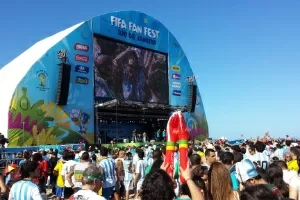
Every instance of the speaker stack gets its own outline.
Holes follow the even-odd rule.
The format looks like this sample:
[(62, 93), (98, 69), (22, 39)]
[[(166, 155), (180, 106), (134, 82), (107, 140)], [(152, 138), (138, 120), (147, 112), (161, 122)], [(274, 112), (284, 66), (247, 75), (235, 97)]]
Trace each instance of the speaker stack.
[(65, 63), (61, 63), (60, 65), (59, 63), (59, 71), (58, 84), (57, 93), (56, 104), (59, 105), (67, 105), (69, 91), (70, 81), (71, 69), (71, 65)]
[(194, 112), (195, 110), (197, 95), (197, 86), (193, 84), (190, 84), (189, 87), (190, 94), (189, 97), (188, 112)]

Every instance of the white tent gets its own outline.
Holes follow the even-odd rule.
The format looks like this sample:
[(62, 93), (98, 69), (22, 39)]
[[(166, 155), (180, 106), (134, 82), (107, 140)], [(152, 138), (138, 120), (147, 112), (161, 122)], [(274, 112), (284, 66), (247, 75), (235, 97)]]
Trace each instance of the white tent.
[(56, 34), (38, 42), (12, 61), (3, 67), (0, 71), (0, 89), (1, 93), (0, 114), (0, 132), (7, 138), (8, 124), (8, 117), (9, 109), (12, 97), (15, 90), (18, 85), (23, 78), (33, 65), (53, 46), (64, 38), (83, 23), (82, 22)]

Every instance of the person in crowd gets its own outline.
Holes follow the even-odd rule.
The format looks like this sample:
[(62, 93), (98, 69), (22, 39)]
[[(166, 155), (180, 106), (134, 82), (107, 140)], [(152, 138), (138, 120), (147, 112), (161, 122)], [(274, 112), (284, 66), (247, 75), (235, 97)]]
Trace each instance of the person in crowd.
[(75, 183), (75, 178), (76, 177), (72, 176), (72, 181), (68, 181), (68, 174), (70, 173), (77, 163), (78, 162), (74, 161), (75, 157), (75, 153), (71, 151), (67, 151), (67, 156), (64, 160), (67, 162), (63, 163), (61, 174), (62, 177), (64, 181), (64, 193), (63, 195), (65, 199), (71, 198), (70, 197), (72, 194), (73, 196), (74, 191), (72, 187), (73, 183), (74, 181)]
[(283, 146), (279, 143), (277, 144), (276, 145), (276, 149), (274, 153), (274, 157), (276, 157), (280, 160), (283, 160), (284, 156), (283, 158), (284, 152)]
[(162, 151), (158, 149), (155, 149), (153, 152), (153, 163), (152, 165), (148, 165), (145, 172), (146, 174), (146, 175), (150, 173), (151, 171), (160, 169), (160, 168), (163, 163), (163, 158), (162, 158), (163, 156)]
[(286, 162), (283, 161), (283, 160), (279, 160), (273, 163), (277, 164), (280, 168), (281, 166), (281, 168), (283, 172), (283, 180), (288, 184), (290, 184), (291, 179), (296, 176), (297, 176), (297, 172), (292, 170), (289, 170), (287, 166)]
[[(72, 169), (71, 167), (71, 172), (67, 174), (67, 179), (69, 183), (72, 183), (71, 187), (73, 188), (74, 192), (76, 192), (81, 189), (82, 183), (82, 177), (83, 171), (89, 167), (91, 165), (90, 160), (89, 153), (87, 152), (83, 152), (80, 158), (80, 160)], [(74, 178), (73, 177), (74, 175)], [(74, 183), (73, 181), (74, 180)]]
[(1, 174), (0, 176), (0, 199), (6, 200), (8, 198), (9, 192), (8, 188), (5, 186), (8, 184), (5, 184), (4, 179), (4, 178)]
[(103, 178), (102, 195), (104, 197), (107, 199), (110, 199), (114, 192), (114, 188), (117, 181), (118, 181), (118, 176), (116, 179), (115, 175), (117, 175), (116, 165), (114, 160), (113, 159), (108, 157), (108, 149), (105, 147), (101, 147), (100, 154), (101, 152), (102, 159), (99, 164), (101, 173)]
[[(141, 196), (141, 200), (151, 200), (155, 199), (166, 200), (173, 200), (175, 197), (174, 187), (174, 183), (170, 176), (169, 177), (165, 170), (169, 167), (164, 164), (163, 163), (162, 168), (162, 169), (151, 172), (146, 176), (144, 181), (142, 185), (140, 196)], [(199, 189), (192, 179), (192, 172), (189, 166), (184, 171), (181, 167), (180, 171), (185, 180), (189, 189), (191, 197), (191, 199), (196, 200), (204, 200), (204, 197)]]
[(132, 163), (131, 158), (132, 160), (132, 153), (127, 151), (126, 156), (123, 163), (124, 169), (125, 174), (124, 179), (125, 194), (125, 199), (128, 200), (129, 200), (129, 196), (131, 188), (133, 178), (132, 167)]
[(285, 197), (289, 197), (289, 187), (287, 183), (283, 180), (283, 171), (281, 167), (275, 163), (271, 163), (267, 171), (267, 180), (269, 184), (273, 184), (274, 185), (280, 190), (281, 194)]
[(220, 159), (221, 161), (229, 171), (230, 173), (230, 174), (232, 185), (233, 190), (238, 191), (239, 189), (239, 184), (238, 179), (237, 179), (235, 170), (232, 170), (234, 162), (234, 154), (230, 152), (224, 152)]
[(58, 158), (58, 154), (57, 156), (58, 152), (57, 154), (58, 151), (53, 151), (53, 149), (50, 149), (49, 154), (50, 154), (49, 165), (48, 173), (50, 177), (51, 193), (47, 196), (50, 198), (54, 196), (55, 196), (56, 192), (56, 186), (57, 176), (54, 175), (53, 172), (56, 165), (59, 159)]
[(50, 161), (48, 160), (50, 160), (46, 151), (44, 149), (42, 152), (43, 161), (44, 160), (48, 162)]
[(41, 193), (46, 194), (46, 183), (48, 175), (48, 165), (47, 161), (43, 160), (42, 154), (38, 152), (37, 153), (33, 153), (32, 157), (32, 161), (33, 161), (39, 164), (40, 174), (40, 176), (33, 180), (34, 182), (38, 184), (39, 188)]
[(237, 192), (233, 190), (232, 186), (232, 182), (229, 171), (228, 170), (222, 163), (218, 162), (214, 162), (211, 166), (209, 170), (208, 177), (208, 189), (210, 193), (212, 200), (238, 200), (239, 196)]
[(101, 180), (102, 178), (100, 169), (96, 166), (95, 165), (91, 165), (84, 170), (82, 174), (82, 186), (80, 190), (76, 192), (73, 196), (71, 196), (70, 200), (89, 200), (87, 199), (94, 200), (105, 200), (107, 199), (103, 197), (98, 195), (97, 192), (100, 190), (101, 186)]
[(267, 156), (265, 152), (266, 146), (262, 141), (257, 141), (255, 144), (255, 153), (248, 156), (246, 157), (249, 159), (253, 162), (257, 163), (259, 167), (266, 171), (270, 163), (270, 159), (268, 155)]
[(57, 164), (54, 169), (53, 174), (57, 176), (56, 187), (56, 200), (60, 200), (64, 198), (64, 188), (65, 184), (64, 181), (64, 177), (62, 176), (62, 172), (63, 166), (68, 158), (68, 151), (65, 150), (63, 153), (62, 159), (60, 159), (57, 163)]
[[(298, 170), (298, 176), (294, 176), (290, 181), (289, 196), (289, 198), (297, 200), (300, 200), (300, 170)], [(297, 157), (297, 162), (300, 167), (300, 156)]]
[(197, 154), (193, 154), (189, 157), (192, 170), (192, 171), (197, 167), (201, 165), (201, 157)]
[(299, 167), (297, 161), (297, 156), (300, 155), (299, 150), (297, 148), (293, 147), (292, 148), (291, 146), (289, 155), (290, 157), (290, 161), (287, 162), (288, 168), (289, 170), (293, 170), (297, 172), (299, 169)]
[(19, 166), (20, 166), (24, 163), (30, 160), (31, 158), (31, 153), (29, 151), (25, 151), (23, 155), (23, 157), (24, 159), (20, 161)]
[(124, 162), (126, 155), (124, 150), (120, 150), (118, 153), (118, 157), (115, 159), (116, 167), (116, 175), (118, 178), (115, 188), (115, 192), (114, 195), (116, 200), (120, 199), (121, 195), (122, 197), (124, 193), (124, 179), (125, 175)]
[(280, 191), (275, 185), (271, 184), (270, 184), (265, 180), (263, 178), (258, 172), (253, 162), (249, 159), (245, 159), (238, 163), (236, 163), (236, 169), (237, 177), (242, 184), (246, 187), (253, 185), (263, 184), (267, 186), (279, 199), (283, 198), (283, 196)]
[(146, 175), (145, 171), (147, 166), (147, 162), (144, 159), (144, 151), (141, 151), (141, 150), (137, 152), (139, 160), (137, 162), (135, 168), (135, 172), (134, 185), (136, 188), (136, 198), (138, 198), (141, 187), (143, 182)]
[(263, 184), (258, 184), (260, 185), (255, 185), (247, 187), (241, 192), (240, 196), (240, 200), (279, 200), (279, 198), (274, 194), (273, 194), (271, 190)]
[(31, 161), (30, 161), (23, 163), (20, 169), (22, 180), (17, 182), (13, 184), (11, 189), (9, 193), (9, 200), (42, 200), (42, 195), (41, 195), (39, 187), (33, 182), (33, 179), (40, 177), (41, 172), (40, 171), (39, 165), (37, 162)]
[(208, 170), (212, 164), (216, 161), (216, 154), (214, 150), (212, 149), (207, 149), (205, 152), (205, 156), (206, 160), (205, 163), (201, 164), (204, 166), (208, 167)]

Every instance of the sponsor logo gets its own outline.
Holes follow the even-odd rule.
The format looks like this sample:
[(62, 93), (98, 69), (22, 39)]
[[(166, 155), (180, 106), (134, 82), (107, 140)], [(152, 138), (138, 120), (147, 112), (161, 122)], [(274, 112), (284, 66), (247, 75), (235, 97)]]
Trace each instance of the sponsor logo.
[(89, 84), (89, 79), (85, 77), (77, 76), (75, 80), (76, 83), (80, 84), (84, 84), (85, 85)]
[(180, 72), (180, 66), (174, 65), (173, 65), (171, 69), (174, 71), (179, 72)]
[(74, 49), (79, 51), (88, 52), (89, 48), (89, 46), (84, 44), (77, 43), (74, 45)]
[(80, 65), (76, 65), (75, 68), (75, 72), (87, 74), (89, 73), (89, 67), (84, 66)]
[(75, 60), (81, 62), (87, 63), (89, 61), (89, 57), (88, 56), (76, 54), (75, 56)]
[(46, 82), (48, 77), (48, 75), (46, 71), (44, 70), (40, 70), (36, 72), (37, 77), (39, 80), (39, 85), (36, 87), (41, 91), (45, 91), (49, 89), (47, 86)]
[(181, 88), (181, 83), (179, 82), (173, 82), (172, 85), (172, 87), (177, 88)]
[(181, 96), (181, 91), (179, 90), (173, 90), (173, 93), (171, 93), (175, 96)]
[(175, 79), (179, 80), (181, 77), (181, 75), (179, 74), (172, 74), (172, 78)]

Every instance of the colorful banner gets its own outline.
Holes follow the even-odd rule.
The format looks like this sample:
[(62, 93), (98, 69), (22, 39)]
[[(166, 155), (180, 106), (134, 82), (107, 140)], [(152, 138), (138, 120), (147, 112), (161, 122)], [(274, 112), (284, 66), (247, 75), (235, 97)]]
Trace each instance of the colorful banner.
[[(94, 105), (95, 97), (109, 96), (110, 98), (119, 96), (126, 100), (158, 103), (176, 106), (188, 106), (190, 94), (188, 83), (193, 79), (194, 75), (185, 54), (175, 38), (160, 22), (143, 13), (132, 11), (122, 11), (99, 16), (83, 23), (61, 41), (54, 45), (40, 58), (33, 65), (16, 88), (12, 98), (9, 113), (8, 130), (9, 146), (32, 146), (44, 144), (58, 144), (86, 142), (94, 143)], [(123, 75), (118, 84), (108, 84), (108, 76), (104, 80), (104, 87), (99, 86), (99, 76), (93, 76), (98, 73), (97, 64), (103, 67), (103, 61), (112, 64), (117, 63), (126, 47), (135, 55), (136, 70), (130, 70), (127, 65), (114, 65), (121, 67)], [(195, 113), (185, 114), (185, 118), (190, 129), (192, 137), (202, 134), (208, 135), (208, 127), (199, 91), (197, 97), (197, 103)], [(61, 61), (71, 65), (70, 84), (67, 106), (58, 106), (56, 102), (58, 87), (60, 66)], [(98, 37), (108, 39), (101, 42), (117, 41), (110, 45), (116, 45), (116, 48), (105, 48), (95, 41)], [(102, 72), (111, 70), (108, 63)], [(129, 66), (131, 61), (128, 59)], [(119, 48), (123, 50), (118, 52)]]

